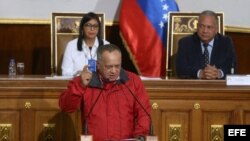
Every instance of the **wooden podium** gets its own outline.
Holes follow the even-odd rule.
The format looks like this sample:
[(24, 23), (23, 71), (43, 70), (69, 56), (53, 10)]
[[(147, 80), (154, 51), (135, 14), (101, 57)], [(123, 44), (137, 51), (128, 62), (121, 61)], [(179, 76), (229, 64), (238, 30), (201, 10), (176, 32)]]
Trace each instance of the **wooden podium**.
[[(170, 79), (168, 80), (147, 80), (143, 81), (150, 98), (152, 109), (152, 118), (154, 126), (155, 135), (157, 135), (159, 141), (166, 141), (172, 138), (185, 141), (209, 141), (216, 137), (223, 140), (223, 124), (250, 124), (250, 86), (227, 86), (225, 80), (184, 80)], [(81, 114), (80, 111), (70, 114), (62, 113), (58, 105), (58, 99), (60, 94), (67, 88), (68, 80), (53, 80), (45, 79), (45, 76), (25, 76), (21, 78), (12, 79), (7, 76), (0, 76), (0, 127), (6, 131), (4, 135), (8, 140), (15, 141), (24, 141), (45, 140), (49, 137), (53, 137), (54, 140), (61, 140), (74, 141), (79, 140), (79, 136), (82, 132)]]
[(158, 137), (156, 136), (146, 136), (146, 141), (158, 141)]

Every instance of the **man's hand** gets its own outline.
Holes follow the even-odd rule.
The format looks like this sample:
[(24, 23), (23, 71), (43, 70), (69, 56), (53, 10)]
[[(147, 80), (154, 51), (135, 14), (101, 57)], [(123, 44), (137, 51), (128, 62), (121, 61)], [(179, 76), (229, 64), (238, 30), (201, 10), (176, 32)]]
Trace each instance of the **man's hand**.
[(84, 86), (88, 86), (89, 83), (92, 77), (92, 71), (91, 73), (88, 69), (88, 65), (86, 65), (85, 67), (84, 65), (83, 71), (81, 73), (80, 78), (81, 76), (81, 81)]
[(221, 77), (221, 73), (220, 73), (219, 69), (216, 68), (215, 65), (212, 66), (208, 64), (204, 69), (203, 71), (202, 69), (202, 75), (203, 77), (201, 78), (206, 79), (211, 79), (209, 80), (220, 78)]

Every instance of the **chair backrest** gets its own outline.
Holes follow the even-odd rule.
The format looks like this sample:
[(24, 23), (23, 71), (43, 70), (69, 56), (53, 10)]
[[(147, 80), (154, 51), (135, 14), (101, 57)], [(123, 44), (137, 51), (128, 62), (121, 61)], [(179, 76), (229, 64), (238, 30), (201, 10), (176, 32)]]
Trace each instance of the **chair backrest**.
[[(169, 12), (169, 16), (168, 14), (169, 20), (168, 24), (167, 39), (167, 45), (166, 64), (167, 76), (170, 77), (175, 77), (175, 59), (178, 47), (178, 41), (185, 36), (192, 34), (197, 30), (198, 18), (200, 13), (193, 13), (175, 12)], [(224, 34), (224, 14), (221, 12), (217, 13), (216, 13), (218, 17), (219, 28), (218, 32), (222, 34)]]
[[(57, 75), (61, 75), (62, 73), (61, 66), (63, 58), (64, 51), (66, 46), (69, 41), (74, 39), (78, 37), (79, 33), (79, 28), (80, 22), (82, 18), (85, 13), (52, 13), (51, 26), (51, 70), (52, 74)], [(100, 18), (101, 25), (102, 29), (101, 34), (101, 38), (105, 39), (105, 17), (104, 13), (96, 13)]]

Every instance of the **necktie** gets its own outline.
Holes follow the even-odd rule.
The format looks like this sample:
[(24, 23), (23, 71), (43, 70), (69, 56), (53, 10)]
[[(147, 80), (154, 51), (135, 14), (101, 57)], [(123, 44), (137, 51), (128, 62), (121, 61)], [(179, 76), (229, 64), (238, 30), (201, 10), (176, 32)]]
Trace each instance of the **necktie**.
[(203, 52), (204, 58), (204, 66), (205, 68), (208, 63), (209, 65), (209, 55), (208, 48), (208, 44), (203, 44), (204, 48), (204, 54)]

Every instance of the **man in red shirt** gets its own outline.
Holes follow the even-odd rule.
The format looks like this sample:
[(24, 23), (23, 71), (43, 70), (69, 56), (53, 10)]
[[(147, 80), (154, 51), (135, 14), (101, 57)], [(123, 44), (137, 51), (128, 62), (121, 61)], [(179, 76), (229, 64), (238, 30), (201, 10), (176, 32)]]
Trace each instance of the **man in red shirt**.
[(136, 74), (126, 71), (121, 68), (122, 57), (120, 49), (114, 45), (110, 44), (108, 45), (104, 45), (98, 48), (97, 53), (97, 72), (90, 72), (87, 65), (84, 67), (81, 75), (69, 82), (68, 89), (63, 92), (60, 97), (59, 105), (63, 112), (73, 112), (81, 107), (82, 113), (82, 121), (89, 129), (83, 129), (84, 132), (88, 134), (93, 135), (94, 141), (99, 141), (110, 140), (114, 141), (131, 138), (140, 139), (146, 135), (148, 135), (151, 122), (150, 114), (151, 110), (149, 99), (143, 84), (140, 78)]

